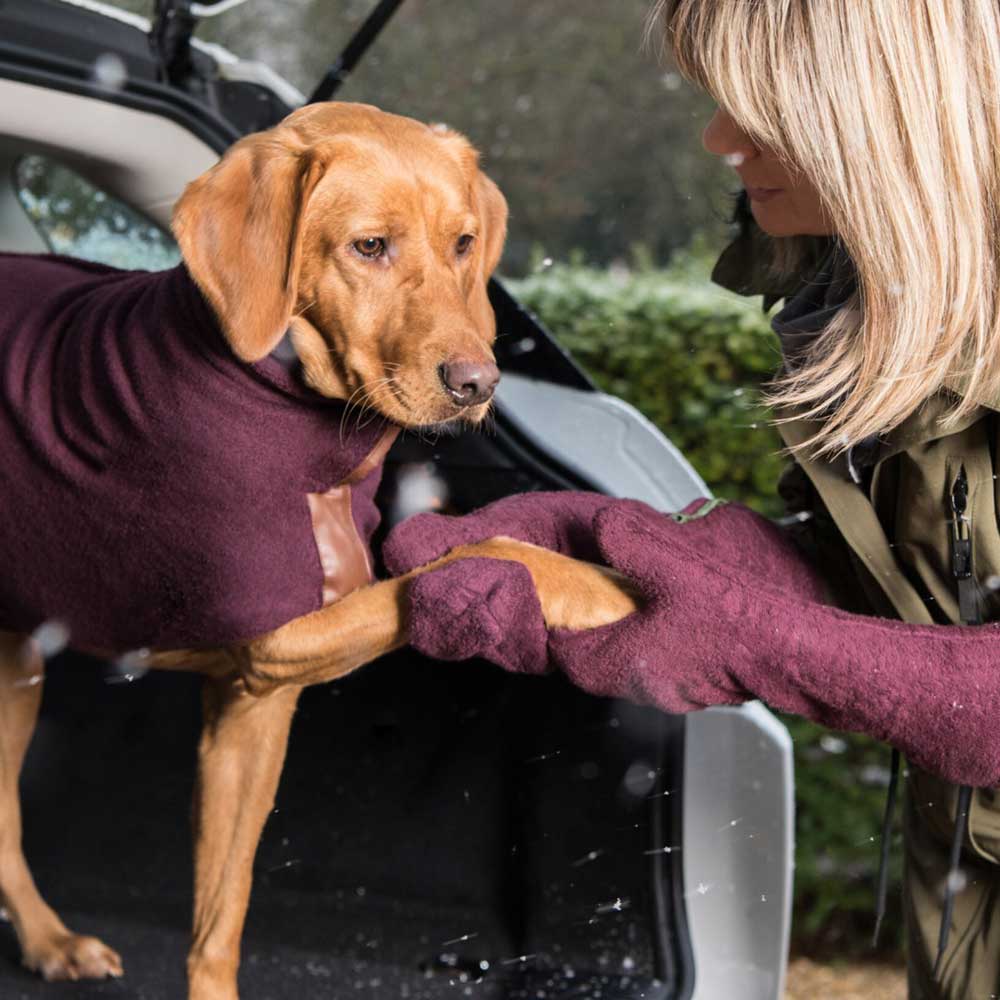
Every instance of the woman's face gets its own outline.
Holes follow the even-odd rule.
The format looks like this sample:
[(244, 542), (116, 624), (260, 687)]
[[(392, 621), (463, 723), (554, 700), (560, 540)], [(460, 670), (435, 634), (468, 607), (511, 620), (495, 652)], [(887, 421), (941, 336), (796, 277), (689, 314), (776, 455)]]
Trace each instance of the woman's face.
[(781, 163), (772, 150), (758, 147), (724, 110), (719, 107), (703, 131), (702, 142), (708, 152), (724, 158), (738, 173), (749, 196), (752, 214), (760, 228), (770, 236), (832, 235), (831, 222), (824, 216), (818, 191), (800, 174), (793, 176)]

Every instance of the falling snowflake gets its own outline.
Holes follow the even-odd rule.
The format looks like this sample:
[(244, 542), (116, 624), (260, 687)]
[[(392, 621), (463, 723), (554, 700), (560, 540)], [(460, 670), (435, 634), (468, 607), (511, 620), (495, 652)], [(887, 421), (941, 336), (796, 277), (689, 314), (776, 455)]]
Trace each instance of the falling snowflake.
[(43, 658), (53, 657), (62, 651), (67, 646), (70, 636), (69, 626), (62, 622), (54, 619), (45, 622), (36, 628), (31, 637)]
[(127, 69), (124, 62), (116, 53), (101, 53), (94, 62), (93, 73), (94, 80), (101, 86), (111, 90), (121, 90), (125, 85), (127, 78)]

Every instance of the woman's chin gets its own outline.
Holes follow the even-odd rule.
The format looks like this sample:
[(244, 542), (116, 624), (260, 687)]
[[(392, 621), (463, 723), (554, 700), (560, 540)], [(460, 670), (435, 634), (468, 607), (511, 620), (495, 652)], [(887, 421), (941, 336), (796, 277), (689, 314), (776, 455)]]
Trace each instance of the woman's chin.
[(825, 236), (833, 234), (829, 224), (816, 220), (805, 220), (772, 208), (767, 204), (761, 204), (751, 201), (751, 211), (758, 226), (763, 232), (772, 237), (815, 236)]

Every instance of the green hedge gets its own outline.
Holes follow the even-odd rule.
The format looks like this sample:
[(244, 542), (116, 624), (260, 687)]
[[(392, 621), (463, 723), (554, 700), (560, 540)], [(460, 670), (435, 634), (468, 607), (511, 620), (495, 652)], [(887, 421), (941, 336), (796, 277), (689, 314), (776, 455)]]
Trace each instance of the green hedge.
[(632, 274), (558, 265), (533, 276), (511, 283), (512, 290), (543, 322), (604, 389), (631, 402), (671, 437), (717, 495), (741, 500), (770, 515), (781, 511), (773, 487), (783, 463), (779, 440), (758, 403), (759, 387), (774, 372), (779, 360), (776, 340), (757, 300), (744, 300), (706, 282), (685, 281), (674, 273), (647, 270)]
[[(689, 261), (670, 270), (606, 271), (560, 264), (508, 284), (514, 294), (533, 311), (603, 389), (631, 402), (671, 437), (717, 495), (740, 500), (772, 517), (783, 512), (774, 488), (783, 463), (780, 440), (759, 403), (761, 386), (774, 374), (780, 351), (759, 298), (743, 299), (709, 283), (705, 261)], [(873, 920), (874, 889), (888, 750), (861, 736), (830, 733), (799, 718), (785, 717), (795, 746), (797, 797), (797, 872), (793, 946), (804, 953), (857, 954), (867, 953)], [(898, 948), (902, 937), (898, 903), (893, 905), (881, 938), (885, 948)], [(900, 854), (898, 843), (893, 852), (893, 874), (898, 885)]]

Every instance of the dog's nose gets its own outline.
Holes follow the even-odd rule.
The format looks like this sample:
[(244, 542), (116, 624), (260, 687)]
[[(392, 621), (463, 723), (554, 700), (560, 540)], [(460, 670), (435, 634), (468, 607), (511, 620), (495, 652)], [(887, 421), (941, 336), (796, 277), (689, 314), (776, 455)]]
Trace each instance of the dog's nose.
[(463, 407), (484, 403), (490, 399), (500, 378), (500, 371), (493, 361), (470, 361), (463, 359), (452, 359), (439, 366), (439, 376), (446, 391), (456, 404)]

